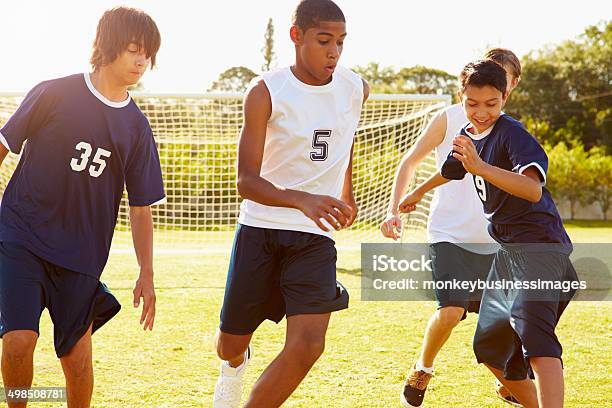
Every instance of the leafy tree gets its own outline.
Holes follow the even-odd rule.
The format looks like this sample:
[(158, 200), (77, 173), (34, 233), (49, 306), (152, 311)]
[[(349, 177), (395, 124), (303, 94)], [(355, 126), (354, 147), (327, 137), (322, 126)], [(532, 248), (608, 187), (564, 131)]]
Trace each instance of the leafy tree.
[(589, 176), (589, 180), (587, 192), (589, 201), (597, 203), (602, 213), (603, 220), (607, 220), (607, 212), (612, 206), (612, 156), (605, 154), (604, 150), (600, 147), (595, 147), (589, 151), (589, 159), (587, 162), (587, 168)]
[(565, 199), (569, 201), (570, 207), (570, 219), (574, 219), (578, 204), (588, 204), (588, 185), (589, 175), (587, 165), (587, 152), (585, 152), (583, 145), (577, 144), (569, 147), (565, 143), (561, 142), (548, 151), (549, 165), (547, 173), (547, 187), (553, 196), (558, 200)]
[(274, 45), (274, 27), (273, 23), (272, 18), (269, 18), (264, 37), (265, 41), (264, 48), (263, 46), (262, 51), (264, 58), (264, 63), (261, 68), (263, 72), (271, 70), (273, 66), (275, 60)]
[(220, 74), (218, 78), (207, 91), (212, 92), (244, 92), (247, 88), (251, 80), (257, 76), (257, 74), (248, 68), (243, 66), (239, 66), (230, 68)]
[(399, 79), (398, 75), (392, 67), (381, 67), (377, 62), (370, 62), (365, 67), (357, 66), (352, 69), (365, 79), (368, 83), (370, 87), (370, 91), (373, 93), (399, 93), (398, 86)]
[(446, 94), (455, 95), (457, 87), (457, 81), (456, 77), (442, 70), (434, 69), (419, 65), (412, 67), (405, 67), (397, 71), (390, 67), (381, 67), (377, 62), (370, 62), (366, 67), (357, 66), (352, 69), (368, 81), (372, 92), (379, 93), (413, 93), (436, 94)]
[(562, 141), (567, 142), (578, 140), (588, 148), (602, 144), (606, 146), (608, 153), (612, 152), (612, 63), (612, 20), (589, 27), (578, 38), (564, 42), (556, 46), (533, 52), (523, 58), (523, 77), (520, 85), (513, 95), (505, 109), (511, 114), (526, 122), (531, 121), (533, 125), (547, 124), (547, 133), (537, 134), (541, 127), (531, 128), (541, 140), (545, 140), (552, 144)]
[(444, 94), (455, 95), (457, 90), (458, 82), (457, 77), (439, 69), (429, 68), (421, 65), (417, 65), (413, 67), (400, 69), (398, 75), (404, 82), (404, 86), (407, 92), (411, 93), (430, 94)]

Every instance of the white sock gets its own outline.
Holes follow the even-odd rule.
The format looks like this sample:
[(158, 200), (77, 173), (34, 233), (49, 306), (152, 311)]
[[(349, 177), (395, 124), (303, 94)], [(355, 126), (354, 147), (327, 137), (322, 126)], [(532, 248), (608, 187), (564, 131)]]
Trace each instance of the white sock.
[(433, 366), (431, 367), (424, 367), (424, 366), (421, 361), (417, 361), (417, 362), (415, 365), (415, 369), (418, 371), (423, 371), (429, 374), (433, 374), (434, 370), (433, 371)]

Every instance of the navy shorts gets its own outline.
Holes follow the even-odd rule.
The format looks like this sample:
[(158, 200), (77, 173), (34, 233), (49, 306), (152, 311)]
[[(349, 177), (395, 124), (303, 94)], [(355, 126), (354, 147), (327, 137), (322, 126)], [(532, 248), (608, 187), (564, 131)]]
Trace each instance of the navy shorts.
[(220, 318), (220, 330), (226, 333), (239, 335), (252, 334), (265, 319), (279, 323), (285, 315), (314, 314), (333, 312), (347, 308), (349, 297), (344, 287), (336, 281), (336, 260), (337, 256), (334, 241), (325, 236), (303, 232), (258, 228), (239, 224), (236, 231), (227, 278), (224, 300)]
[[(429, 253), (431, 261), (433, 280), (437, 282), (468, 281), (486, 280), (491, 268), (495, 254), (480, 254), (470, 251), (450, 242), (437, 242), (429, 245)], [(467, 312), (478, 313), (482, 296), (482, 290), (477, 289), (473, 291), (460, 289), (440, 288), (436, 287), (435, 293), (439, 308), (450, 306), (462, 307), (465, 311), (462, 320), (466, 317)]]
[[(529, 357), (552, 357), (561, 359), (562, 347), (555, 333), (556, 326), (562, 314), (576, 291), (569, 288), (565, 289), (541, 288), (537, 286), (530, 288), (487, 287), (484, 292), (480, 310), (480, 314), (474, 339), (474, 352), (479, 363), (485, 363), (502, 371), (507, 380), (521, 380), (533, 376), (529, 363)], [(510, 281), (521, 282), (556, 281), (569, 283), (577, 280), (577, 276), (567, 254), (556, 252), (529, 252), (518, 249), (501, 249), (497, 252), (487, 283)]]
[(120, 304), (103, 283), (93, 277), (62, 268), (43, 260), (20, 244), (8, 242), (0, 242), (0, 338), (7, 332), (18, 330), (30, 330), (39, 333), (39, 321), (43, 309), (47, 307), (54, 326), (54, 343), (57, 356), (62, 357), (66, 355), (92, 324), (93, 333), (120, 311)]

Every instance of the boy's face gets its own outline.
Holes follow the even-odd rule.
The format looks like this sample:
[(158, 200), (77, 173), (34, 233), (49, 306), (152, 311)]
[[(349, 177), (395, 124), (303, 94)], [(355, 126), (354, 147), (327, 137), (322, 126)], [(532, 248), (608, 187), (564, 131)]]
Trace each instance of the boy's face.
[(468, 119), (476, 129), (480, 133), (494, 124), (501, 114), (502, 107), (505, 102), (505, 96), (499, 90), (494, 87), (489, 85), (481, 87), (468, 85), (464, 91), (459, 94), (461, 100)]
[(118, 56), (108, 67), (118, 81), (125, 86), (129, 86), (137, 84), (151, 62), (151, 59), (146, 57), (146, 53), (144, 47), (140, 46), (136, 43), (130, 43), (125, 51)]
[(304, 32), (294, 26), (291, 30), (291, 37), (295, 44), (298, 55), (297, 62), (302, 64), (304, 69), (316, 80), (322, 83), (326, 83), (333, 73), (337, 64), (343, 49), (343, 43), (346, 36), (346, 23), (335, 21), (322, 21), (318, 26), (308, 29)]

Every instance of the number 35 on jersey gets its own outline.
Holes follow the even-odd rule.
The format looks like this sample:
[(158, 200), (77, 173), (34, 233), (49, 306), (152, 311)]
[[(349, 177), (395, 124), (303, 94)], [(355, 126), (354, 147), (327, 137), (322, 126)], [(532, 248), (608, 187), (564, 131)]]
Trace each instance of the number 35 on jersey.
[(102, 148), (98, 148), (95, 153), (93, 158), (91, 159), (91, 163), (88, 167), (90, 157), (93, 151), (92, 146), (86, 142), (79, 142), (75, 147), (76, 150), (81, 153), (79, 158), (72, 158), (70, 162), (71, 169), (77, 172), (81, 172), (87, 168), (91, 177), (97, 178), (102, 174), (107, 164), (105, 160), (111, 156), (111, 152)]

